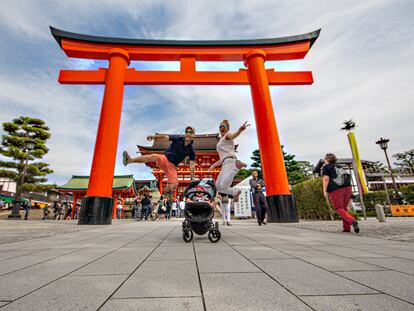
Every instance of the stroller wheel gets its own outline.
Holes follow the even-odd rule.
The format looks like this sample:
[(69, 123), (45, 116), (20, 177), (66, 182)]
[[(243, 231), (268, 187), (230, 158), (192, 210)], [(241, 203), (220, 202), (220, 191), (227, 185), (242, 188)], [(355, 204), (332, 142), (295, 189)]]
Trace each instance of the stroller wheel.
[(208, 238), (212, 243), (216, 243), (220, 240), (221, 236), (221, 235), (220, 231), (216, 229), (211, 229), (213, 230), (210, 230), (208, 234)]
[(157, 216), (155, 212), (152, 212), (150, 215), (150, 219), (153, 221), (155, 221), (157, 218)]
[(194, 235), (193, 231), (189, 229), (184, 229), (186, 230), (183, 230), (182, 236), (183, 240), (187, 243), (191, 242), (194, 236)]

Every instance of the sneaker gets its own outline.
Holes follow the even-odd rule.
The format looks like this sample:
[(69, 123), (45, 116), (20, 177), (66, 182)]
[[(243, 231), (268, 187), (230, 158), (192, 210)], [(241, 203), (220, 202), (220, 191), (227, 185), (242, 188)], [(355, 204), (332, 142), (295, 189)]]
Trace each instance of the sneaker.
[(233, 201), (235, 202), (233, 203), (237, 203), (239, 200), (239, 199), (241, 192), (239, 189), (234, 197)]
[(232, 226), (229, 221), (228, 223), (227, 221), (227, 226)]
[(261, 226), (263, 224), (260, 222), (258, 222), (258, 225)]
[(358, 223), (355, 219), (352, 223), (352, 227), (353, 227), (355, 233), (359, 233), (360, 229), (359, 228)]
[(123, 157), (123, 165), (126, 166), (129, 164), (129, 160), (131, 159), (128, 153), (126, 152), (128, 151), (124, 151), (122, 155)]

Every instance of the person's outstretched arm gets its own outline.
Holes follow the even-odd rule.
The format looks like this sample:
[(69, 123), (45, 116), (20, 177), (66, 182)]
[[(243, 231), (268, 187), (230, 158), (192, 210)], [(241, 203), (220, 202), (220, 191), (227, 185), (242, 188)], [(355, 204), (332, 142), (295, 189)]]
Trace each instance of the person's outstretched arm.
[(154, 135), (148, 135), (147, 138), (148, 141), (154, 140), (155, 141), (165, 140), (169, 140), (169, 135), (156, 134)]
[(233, 133), (229, 133), (226, 135), (226, 139), (229, 140), (233, 140), (239, 136), (244, 130), (246, 130), (247, 127), (251, 125), (246, 123), (248, 122), (246, 121), (237, 131)]

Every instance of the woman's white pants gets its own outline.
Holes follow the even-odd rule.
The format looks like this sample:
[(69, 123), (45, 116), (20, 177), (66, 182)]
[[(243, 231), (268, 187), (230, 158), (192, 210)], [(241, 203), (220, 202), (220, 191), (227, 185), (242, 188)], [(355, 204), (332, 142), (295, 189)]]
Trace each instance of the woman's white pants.
[(216, 182), (216, 185), (218, 193), (228, 194), (233, 196), (236, 195), (237, 192), (238, 191), (231, 187), (232, 181), (233, 183), (234, 178), (239, 170), (236, 165), (236, 159), (228, 158), (223, 162), (221, 170)]
[(230, 202), (225, 203), (221, 202), (221, 206), (223, 222), (230, 222), (231, 218), (230, 207)]

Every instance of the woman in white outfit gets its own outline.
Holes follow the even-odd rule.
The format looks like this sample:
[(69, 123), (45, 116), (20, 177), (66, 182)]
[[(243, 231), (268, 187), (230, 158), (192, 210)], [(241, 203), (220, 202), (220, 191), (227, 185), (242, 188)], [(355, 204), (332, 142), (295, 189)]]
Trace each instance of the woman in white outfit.
[(220, 124), (219, 128), (221, 137), (216, 147), (220, 159), (210, 167), (210, 171), (221, 164), (222, 168), (216, 182), (217, 192), (222, 195), (227, 195), (233, 197), (234, 202), (238, 202), (241, 191), (238, 191), (231, 187), (233, 180), (240, 168), (246, 167), (247, 166), (236, 158), (234, 139), (238, 137), (250, 124), (244, 123), (236, 132), (232, 133), (229, 132), (230, 125), (228, 120), (223, 120)]
[(221, 201), (221, 208), (223, 223), (223, 225), (231, 226), (230, 222), (231, 220), (230, 204), (230, 200), (228, 196), (220, 196)]

